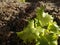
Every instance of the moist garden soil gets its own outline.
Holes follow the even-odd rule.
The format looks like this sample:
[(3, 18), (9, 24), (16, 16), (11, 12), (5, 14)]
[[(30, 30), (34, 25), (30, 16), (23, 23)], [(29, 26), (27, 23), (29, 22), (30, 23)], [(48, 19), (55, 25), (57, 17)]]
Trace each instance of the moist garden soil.
[[(17, 37), (16, 32), (22, 31), (24, 27), (26, 27), (28, 24), (27, 19), (32, 19), (36, 17), (36, 14), (35, 9), (38, 7), (45, 6), (45, 10), (44, 11), (49, 13), (50, 14), (54, 17), (54, 21), (56, 21), (59, 26), (60, 24), (60, 0), (41, 0), (43, 1), (36, 0), (38, 1), (33, 0), (29, 0), (24, 3), (21, 3), (16, 1), (4, 2), (0, 2), (0, 45), (34, 45), (35, 43), (36, 42), (28, 43), (27, 41), (27, 44), (23, 43), (23, 40), (19, 39), (19, 37)], [(59, 41), (60, 43), (60, 37), (58, 40), (58, 45), (60, 45)]]

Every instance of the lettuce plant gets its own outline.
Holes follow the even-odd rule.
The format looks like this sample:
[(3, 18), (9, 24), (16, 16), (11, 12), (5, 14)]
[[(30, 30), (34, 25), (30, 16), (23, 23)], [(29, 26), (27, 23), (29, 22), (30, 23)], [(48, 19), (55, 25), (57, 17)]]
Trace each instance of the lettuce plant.
[(57, 40), (60, 33), (60, 29), (56, 22), (52, 20), (54, 19), (51, 14), (50, 16), (49, 14), (44, 12), (44, 8), (42, 7), (43, 8), (38, 8), (36, 11), (36, 16), (37, 14), (36, 18), (32, 19), (33, 20), (28, 20), (28, 24), (29, 22), (28, 26), (23, 29), (24, 30), (20, 32), (16, 32), (18, 37), (24, 41), (26, 44), (28, 40), (29, 43), (30, 41), (31, 43), (34, 39), (36, 43), (35, 45), (58, 45)]

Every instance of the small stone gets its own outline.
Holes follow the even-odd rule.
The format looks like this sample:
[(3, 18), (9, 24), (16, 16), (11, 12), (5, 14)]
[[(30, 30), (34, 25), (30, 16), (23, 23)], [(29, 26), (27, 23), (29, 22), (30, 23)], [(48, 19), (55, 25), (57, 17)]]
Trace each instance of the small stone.
[(58, 9), (56, 8), (55, 7), (55, 12), (59, 13), (58, 12)]
[(60, 15), (60, 12), (57, 14)]
[(58, 9), (59, 11), (60, 13), (60, 8)]
[(58, 13), (54, 12), (53, 11), (52, 15), (56, 15)]

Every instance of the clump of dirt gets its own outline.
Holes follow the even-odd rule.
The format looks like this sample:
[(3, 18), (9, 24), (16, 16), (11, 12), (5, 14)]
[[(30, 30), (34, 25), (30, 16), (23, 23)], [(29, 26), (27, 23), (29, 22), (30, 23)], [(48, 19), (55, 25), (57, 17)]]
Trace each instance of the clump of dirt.
[[(17, 37), (15, 33), (16, 31), (20, 31), (24, 28), (22, 27), (25, 27), (28, 22), (27, 23), (27, 18), (29, 18), (29, 16), (26, 12), (26, 10), (28, 10), (30, 8), (31, 4), (29, 3), (25, 3), (11, 2), (0, 2), (0, 39), (1, 43), (0, 44), (2, 45), (15, 45), (15, 43), (17, 43), (18, 38)], [(16, 38), (17, 38), (17, 39), (16, 40)], [(15, 41), (16, 41), (17, 42), (15, 42)], [(11, 44), (11, 43), (12, 43), (13, 44)], [(17, 45), (18, 44), (16, 44), (16, 45)]]
[[(7, 26), (8, 28), (10, 24), (10, 26), (16, 25), (17, 24), (14, 24), (19, 22), (17, 21), (22, 21), (27, 18), (27, 15), (25, 11), (27, 7), (30, 8), (27, 6), (31, 6), (30, 5), (29, 3), (22, 3), (10, 2), (11, 3), (2, 2), (4, 3), (0, 2), (0, 28), (4, 27), (4, 26), (9, 25)], [(13, 24), (11, 24), (12, 22)], [(15, 22), (15, 21), (16, 21), (17, 22)], [(14, 22), (15, 23), (13, 23), (13, 22)], [(20, 22), (20, 23), (21, 23), (22, 22)], [(0, 29), (0, 30), (1, 30), (2, 29)]]

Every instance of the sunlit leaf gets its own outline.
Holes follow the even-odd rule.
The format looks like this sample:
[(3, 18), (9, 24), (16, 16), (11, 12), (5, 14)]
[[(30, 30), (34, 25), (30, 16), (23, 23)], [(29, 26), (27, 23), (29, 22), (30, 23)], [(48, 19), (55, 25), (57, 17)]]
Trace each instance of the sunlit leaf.
[(25, 2), (25, 0), (17, 0), (20, 2)]

